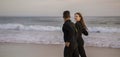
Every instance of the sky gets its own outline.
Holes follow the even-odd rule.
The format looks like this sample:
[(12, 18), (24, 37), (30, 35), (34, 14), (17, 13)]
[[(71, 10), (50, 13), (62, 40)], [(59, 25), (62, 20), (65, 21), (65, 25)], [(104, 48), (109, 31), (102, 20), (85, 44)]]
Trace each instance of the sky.
[(68, 10), (70, 10), (71, 14), (74, 14), (76, 12), (80, 12), (85, 16), (120, 16), (120, 0), (0, 0), (0, 16), (62, 16), (63, 11)]

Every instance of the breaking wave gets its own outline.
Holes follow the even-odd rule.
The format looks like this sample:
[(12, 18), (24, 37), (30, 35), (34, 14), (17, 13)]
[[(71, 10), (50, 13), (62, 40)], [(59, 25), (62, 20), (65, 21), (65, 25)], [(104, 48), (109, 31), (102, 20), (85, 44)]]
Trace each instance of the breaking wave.
[[(35, 31), (33, 30), (42, 31), (61, 31), (61, 27), (57, 26), (49, 26), (35, 25), (30, 25), (16, 24), (0, 24), (0, 29), (14, 30), (31, 30)], [(88, 30), (91, 32), (98, 32), (96, 33), (105, 32), (120, 32), (120, 28), (114, 27), (88, 27)]]

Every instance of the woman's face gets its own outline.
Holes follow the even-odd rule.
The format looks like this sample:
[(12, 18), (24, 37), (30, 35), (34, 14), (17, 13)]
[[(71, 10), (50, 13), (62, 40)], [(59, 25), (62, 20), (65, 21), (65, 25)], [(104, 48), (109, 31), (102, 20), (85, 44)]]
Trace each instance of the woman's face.
[(74, 17), (75, 21), (80, 21), (81, 19), (81, 17), (77, 14), (75, 14)]

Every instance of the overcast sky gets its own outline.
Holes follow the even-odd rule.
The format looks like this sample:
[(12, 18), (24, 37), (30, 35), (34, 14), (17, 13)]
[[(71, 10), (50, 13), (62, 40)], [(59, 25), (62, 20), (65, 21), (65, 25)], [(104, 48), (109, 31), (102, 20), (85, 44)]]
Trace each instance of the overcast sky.
[(72, 14), (76, 12), (80, 12), (85, 16), (120, 16), (120, 0), (0, 0), (0, 16), (61, 16), (63, 11), (65, 10), (69, 10), (71, 11), (71, 15)]

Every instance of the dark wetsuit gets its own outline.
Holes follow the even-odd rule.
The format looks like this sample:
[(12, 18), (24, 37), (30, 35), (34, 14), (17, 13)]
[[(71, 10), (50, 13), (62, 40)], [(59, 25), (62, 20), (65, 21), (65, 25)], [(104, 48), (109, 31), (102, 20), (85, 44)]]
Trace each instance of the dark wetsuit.
[(70, 42), (70, 43), (69, 47), (65, 46), (64, 51), (64, 57), (79, 57), (79, 54), (77, 41), (76, 37), (77, 39), (76, 34), (76, 29), (74, 23), (73, 23), (69, 20), (68, 20), (63, 24), (62, 31), (63, 29), (64, 38), (64, 42)]
[(84, 49), (84, 41), (82, 37), (82, 34), (86, 35), (87, 37), (88, 33), (85, 28), (83, 28), (82, 24), (80, 22), (76, 22), (75, 25), (78, 31), (77, 36), (78, 47), (79, 53), (81, 57), (87, 57)]

